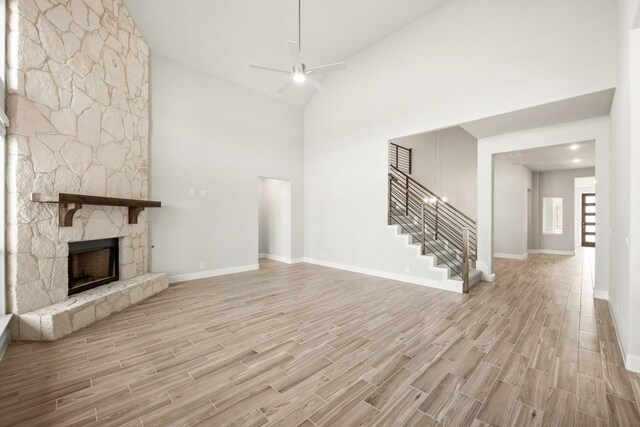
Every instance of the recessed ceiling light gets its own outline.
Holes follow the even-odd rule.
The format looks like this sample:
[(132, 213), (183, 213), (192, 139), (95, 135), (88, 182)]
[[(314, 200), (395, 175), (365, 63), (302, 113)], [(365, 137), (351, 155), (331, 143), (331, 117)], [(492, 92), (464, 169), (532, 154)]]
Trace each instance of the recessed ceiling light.
[(510, 153), (510, 156), (513, 158), (518, 158), (522, 157), (522, 154), (520, 153)]
[(571, 161), (574, 163), (579, 163), (581, 160), (578, 158), (574, 159)]
[(581, 146), (577, 144), (573, 144), (569, 147), (570, 149), (575, 151), (576, 150)]

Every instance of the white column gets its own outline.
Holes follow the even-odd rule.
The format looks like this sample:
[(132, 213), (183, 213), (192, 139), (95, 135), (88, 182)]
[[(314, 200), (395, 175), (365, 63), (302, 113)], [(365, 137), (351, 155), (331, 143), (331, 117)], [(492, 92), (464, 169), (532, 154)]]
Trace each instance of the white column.
[(477, 212), (478, 218), (477, 229), (477, 259), (476, 268), (482, 270), (482, 280), (487, 281), (493, 281), (495, 277), (493, 270), (493, 154), (488, 146), (480, 140), (478, 142), (478, 186), (477, 190), (478, 200)]

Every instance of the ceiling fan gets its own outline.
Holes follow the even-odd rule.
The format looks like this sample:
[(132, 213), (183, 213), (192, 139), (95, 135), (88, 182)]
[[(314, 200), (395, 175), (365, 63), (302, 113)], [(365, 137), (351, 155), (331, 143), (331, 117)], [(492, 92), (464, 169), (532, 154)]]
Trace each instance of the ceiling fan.
[(323, 65), (307, 68), (301, 59), (301, 0), (298, 0), (298, 42), (289, 40), (288, 43), (292, 64), (291, 69), (287, 69), (255, 64), (250, 64), (250, 67), (263, 70), (285, 74), (289, 74), (290, 78), (281, 88), (277, 90), (277, 93), (281, 93), (287, 90), (293, 83), (301, 84), (306, 82), (316, 90), (321, 91), (328, 91), (326, 87), (311, 76), (315, 73), (324, 73), (338, 70), (346, 68), (346, 63), (342, 62)]

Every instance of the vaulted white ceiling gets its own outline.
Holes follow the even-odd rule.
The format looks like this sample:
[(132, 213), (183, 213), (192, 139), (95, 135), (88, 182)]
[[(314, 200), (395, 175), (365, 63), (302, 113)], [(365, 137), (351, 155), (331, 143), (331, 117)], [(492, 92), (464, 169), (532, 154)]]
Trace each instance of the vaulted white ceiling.
[[(286, 40), (297, 40), (297, 0), (124, 0), (139, 28), (152, 50), (178, 61), (248, 88), (301, 107), (309, 101), (315, 91), (303, 86), (298, 86), (283, 94), (275, 93), (288, 77), (248, 68), (250, 62), (284, 68), (291, 66)], [(345, 60), (379, 40), (444, 4), (447, 0), (302, 0), (302, 59), (308, 67)]]

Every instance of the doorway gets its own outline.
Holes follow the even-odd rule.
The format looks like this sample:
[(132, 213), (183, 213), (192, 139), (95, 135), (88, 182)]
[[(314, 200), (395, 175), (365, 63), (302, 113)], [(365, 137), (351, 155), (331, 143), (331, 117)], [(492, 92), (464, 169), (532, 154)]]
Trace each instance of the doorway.
[(582, 196), (581, 210), (582, 214), (581, 223), (582, 228), (581, 235), (581, 245), (584, 247), (595, 247), (596, 237), (596, 197), (595, 193), (583, 193)]
[(258, 205), (259, 209), (258, 240), (258, 248), (259, 258), (282, 262), (291, 263), (291, 239), (292, 235), (291, 206), (291, 182), (286, 180), (260, 177), (258, 181)]

